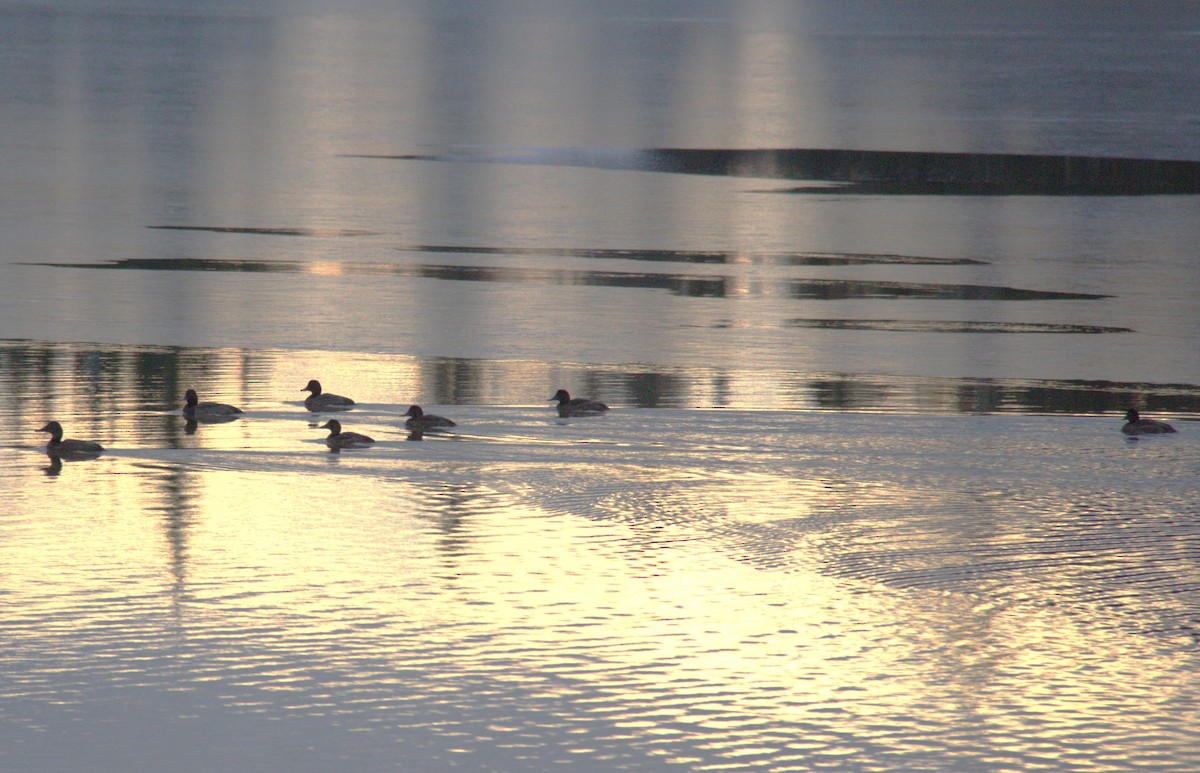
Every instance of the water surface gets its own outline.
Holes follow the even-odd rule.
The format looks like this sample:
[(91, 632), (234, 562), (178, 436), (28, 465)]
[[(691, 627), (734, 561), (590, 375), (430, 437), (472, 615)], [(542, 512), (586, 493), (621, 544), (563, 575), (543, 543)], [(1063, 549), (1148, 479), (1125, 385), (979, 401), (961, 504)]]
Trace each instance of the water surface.
[[(1198, 713), (1200, 324), (1195, 129), (1200, 17), (1194, 5), (939, 3), (500, 3), (93, 3), (50, 0), (0, 5), (0, 584), (0, 768), (25, 771), (230, 770), (1194, 770)], [(377, 441), (370, 449), (330, 452), (300, 389), (312, 378), (359, 403), (336, 418)], [(51, 419), (108, 449), (93, 460), (53, 459), (38, 428)], [(246, 410), (234, 421), (189, 423), (179, 412), (186, 388)], [(559, 387), (612, 405), (606, 416), (562, 420), (547, 399)], [(1175, 424), (1176, 435), (1129, 440), (1118, 431), (1129, 406)], [(410, 403), (458, 421), (453, 432), (413, 434), (402, 423)]]

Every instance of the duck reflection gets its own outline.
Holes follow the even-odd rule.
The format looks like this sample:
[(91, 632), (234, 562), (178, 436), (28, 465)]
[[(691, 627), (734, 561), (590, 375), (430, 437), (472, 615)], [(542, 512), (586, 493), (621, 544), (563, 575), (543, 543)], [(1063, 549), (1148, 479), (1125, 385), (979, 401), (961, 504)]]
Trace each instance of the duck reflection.
[(43, 472), (49, 477), (58, 477), (62, 470), (63, 464), (61, 457), (51, 454), (47, 454), (49, 462), (47, 466), (43, 468)]
[(44, 473), (50, 477), (55, 477), (59, 476), (63, 468), (64, 461), (73, 463), (93, 461), (99, 458), (100, 454), (75, 454), (67, 453), (63, 454), (51, 452), (47, 452), (48, 465), (42, 468)]
[(463, 440), (462, 436), (437, 428), (427, 429), (417, 428), (408, 430), (405, 440), (412, 442), (419, 442), (428, 439), (432, 441), (450, 441)]
[(235, 421), (239, 418), (237, 415), (215, 416), (203, 416), (197, 415), (195, 416), (185, 417), (185, 425), (184, 430), (187, 435), (194, 435), (199, 425), (204, 424), (208, 425), (229, 423)]

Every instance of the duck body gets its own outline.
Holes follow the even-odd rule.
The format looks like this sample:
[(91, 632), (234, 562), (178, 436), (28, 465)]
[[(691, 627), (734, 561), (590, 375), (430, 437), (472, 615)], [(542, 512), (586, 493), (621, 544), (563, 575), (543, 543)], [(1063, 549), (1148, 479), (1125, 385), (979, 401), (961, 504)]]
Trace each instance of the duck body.
[(231, 405), (213, 402), (199, 402), (195, 389), (187, 389), (185, 395), (186, 404), (183, 409), (183, 414), (188, 417), (226, 417), (244, 413), (241, 409)]
[(63, 439), (63, 429), (60, 423), (56, 421), (50, 421), (38, 431), (50, 433), (51, 437), (46, 447), (47, 453), (52, 456), (63, 457), (87, 457), (99, 454), (105, 450), (98, 442), (73, 439)]
[(329, 429), (330, 433), (325, 439), (326, 444), (331, 448), (337, 449), (353, 447), (359, 447), (371, 444), (375, 442), (373, 438), (359, 433), (351, 432), (344, 432), (339, 421), (331, 419), (318, 428)]
[(1131, 409), (1125, 414), (1126, 421), (1121, 430), (1126, 435), (1158, 434), (1175, 433), (1176, 429), (1168, 423), (1153, 419), (1141, 418), (1137, 410)]
[(572, 398), (566, 389), (560, 389), (549, 399), (558, 401), (557, 407), (560, 416), (573, 416), (592, 415), (608, 411), (609, 407), (604, 403), (584, 398)]
[(411, 417), (405, 422), (405, 426), (410, 429), (420, 431), (440, 428), (457, 426), (455, 422), (447, 418), (436, 415), (429, 414), (425, 414), (420, 406), (416, 405), (411, 405), (405, 415)]
[(310, 411), (317, 412), (329, 410), (345, 410), (355, 405), (355, 401), (347, 397), (330, 393), (323, 392), (320, 382), (314, 379), (309, 381), (307, 385), (300, 391), (307, 391), (311, 393), (309, 397), (305, 399), (305, 407)]

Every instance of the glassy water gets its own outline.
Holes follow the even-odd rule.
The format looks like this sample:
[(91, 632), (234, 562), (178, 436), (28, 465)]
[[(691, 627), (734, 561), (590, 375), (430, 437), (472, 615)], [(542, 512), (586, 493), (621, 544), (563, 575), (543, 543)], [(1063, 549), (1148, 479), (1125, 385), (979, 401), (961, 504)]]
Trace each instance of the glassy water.
[[(512, 4), (145, 2), (94, 5), (66, 1), (0, 5), (0, 526), (0, 768), (7, 770), (544, 770), (549, 769), (1194, 770), (1200, 616), (1197, 410), (1200, 406), (1195, 133), (1200, 13), (1190, 4), (1055, 6), (908, 4), (901, 10), (856, 3)], [(97, 459), (54, 458), (37, 429), (50, 419), (107, 448)], [(232, 422), (187, 422), (179, 411), (184, 389), (246, 410)], [(612, 405), (604, 416), (560, 418), (547, 398), (561, 386)], [(338, 415), (307, 412), (301, 387), (311, 378), (359, 403)], [(1127, 407), (1173, 422), (1175, 434), (1130, 440), (1119, 432)], [(459, 423), (449, 432), (410, 433), (402, 415), (413, 402)], [(332, 453), (318, 425), (333, 417), (376, 443)]]

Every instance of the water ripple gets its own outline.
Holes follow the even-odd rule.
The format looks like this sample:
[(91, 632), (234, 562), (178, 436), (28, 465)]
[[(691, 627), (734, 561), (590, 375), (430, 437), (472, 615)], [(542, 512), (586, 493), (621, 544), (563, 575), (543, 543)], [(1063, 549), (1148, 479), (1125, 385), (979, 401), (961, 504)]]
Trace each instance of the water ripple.
[[(1144, 761), (1181, 771), (1182, 727), (1200, 613), (1192, 468), (1197, 455), (1191, 435), (1129, 445), (1110, 422), (1086, 418), (839, 414), (621, 409), (604, 418), (563, 422), (529, 410), (520, 424), (482, 419), (455, 441), (416, 443), (389, 440), (365, 453), (330, 457), (287, 412), (246, 421), (237, 435), (213, 435), (205, 447), (118, 449), (102, 463), (70, 469), (56, 480), (27, 479), (19, 493), (25, 513), (2, 520), (11, 615), (6, 628), (4, 715), (19, 727), (45, 725), (64, 751), (104, 705), (143, 735), (176, 738), (189, 727), (236, 727), (229, 737), (290, 744), (316, 740), (349, 762), (371, 758), (399, 743), (418, 768), (810, 768), (891, 769), (986, 767), (1126, 768)], [(373, 433), (393, 409), (380, 404), (351, 415)], [(1145, 718), (1138, 734), (1117, 727), (1131, 711)], [(86, 530), (71, 528), (81, 512), (94, 513)]]

